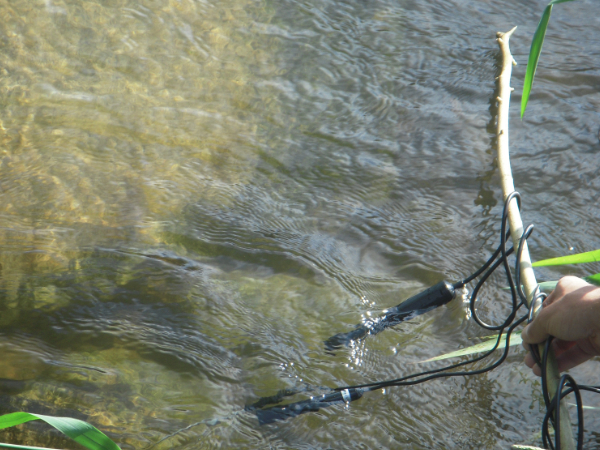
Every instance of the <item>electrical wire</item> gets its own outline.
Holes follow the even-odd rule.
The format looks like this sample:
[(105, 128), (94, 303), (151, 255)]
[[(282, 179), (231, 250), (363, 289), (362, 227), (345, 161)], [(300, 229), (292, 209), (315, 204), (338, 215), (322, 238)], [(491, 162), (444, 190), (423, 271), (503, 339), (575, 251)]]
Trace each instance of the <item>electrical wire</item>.
[[(447, 366), (394, 379), (333, 388), (331, 393), (281, 407), (261, 409), (265, 405), (277, 403), (287, 396), (294, 395), (300, 391), (284, 390), (273, 396), (264, 398), (245, 408), (258, 413), (269, 413), (269, 418), (264, 423), (280, 420), (323, 407), (342, 400), (348, 402), (360, 398), (363, 393), (394, 386), (411, 386), (435, 379), (478, 375), (493, 370), (504, 362), (508, 355), (511, 335), (515, 328), (526, 321), (531, 322), (535, 311), (540, 307), (547, 296), (537, 286), (532, 295), (531, 305), (527, 308), (527, 298), (521, 285), (520, 268), (524, 245), (534, 229), (533, 225), (527, 226), (521, 236), (515, 258), (514, 279), (508, 261), (509, 256), (515, 252), (513, 247), (507, 248), (507, 241), (510, 236), (508, 221), (508, 206), (514, 198), (520, 209), (521, 199), (519, 192), (512, 192), (505, 200), (501, 221), (501, 242), (490, 258), (475, 272), (466, 278), (452, 285), (454, 289), (459, 289), (478, 279), (469, 300), (469, 310), (474, 321), (484, 329), (498, 332), (496, 343), (491, 349), (480, 356)], [(541, 367), (542, 389), (546, 412), (542, 426), (542, 435), (543, 445), (551, 450), (560, 450), (560, 400), (571, 393), (575, 395), (577, 410), (577, 450), (583, 449), (584, 429), (583, 406), (581, 395), (581, 390), (600, 394), (600, 386), (592, 386), (578, 385), (570, 375), (564, 374), (559, 381), (556, 392), (551, 398), (548, 386), (548, 377), (546, 371), (549, 350), (553, 338), (551, 337), (545, 342), (543, 355), (539, 355), (538, 345), (531, 346), (530, 350), (535, 361)], [(479, 316), (477, 310), (477, 299), (481, 289), (489, 278), (502, 264), (511, 294), (511, 311), (500, 325), (487, 324)], [(481, 361), (492, 355), (499, 346), (506, 328), (506, 341), (502, 355), (484, 368), (468, 370), (457, 370)], [(524, 305), (529, 311), (517, 319), (518, 310)], [(554, 443), (552, 442), (550, 424), (554, 430)]]
[[(503, 209), (501, 229), (501, 243), (493, 254), (484, 265), (473, 274), (453, 286), (459, 288), (481, 276), (470, 297), (469, 308), (473, 319), (483, 328), (494, 331), (498, 331), (498, 336), (495, 344), (492, 349), (480, 356), (472, 359), (441, 368), (410, 375), (397, 379), (336, 388), (333, 390), (340, 391), (346, 389), (358, 388), (371, 390), (375, 390), (390, 386), (405, 386), (417, 384), (437, 378), (476, 375), (490, 371), (497, 367), (505, 360), (508, 355), (511, 334), (516, 327), (529, 318), (527, 314), (515, 321), (515, 318), (520, 307), (527, 303), (524, 294), (519, 302), (518, 295), (508, 262), (508, 256), (513, 253), (514, 248), (507, 249), (507, 240), (511, 233), (508, 227), (508, 205), (514, 197), (520, 206), (520, 196), (516, 191), (507, 196)], [(490, 325), (485, 323), (479, 318), (476, 307), (479, 291), (487, 280), (500, 265), (504, 266), (505, 272), (511, 291), (511, 312), (501, 325)], [(491, 355), (499, 346), (503, 332), (507, 327), (506, 342), (503, 353), (496, 361), (484, 368), (475, 370), (450, 372), (452, 370), (481, 361)], [(520, 261), (518, 257), (514, 268), (520, 271)], [(528, 227), (528, 232), (523, 236), (528, 237), (534, 227)]]

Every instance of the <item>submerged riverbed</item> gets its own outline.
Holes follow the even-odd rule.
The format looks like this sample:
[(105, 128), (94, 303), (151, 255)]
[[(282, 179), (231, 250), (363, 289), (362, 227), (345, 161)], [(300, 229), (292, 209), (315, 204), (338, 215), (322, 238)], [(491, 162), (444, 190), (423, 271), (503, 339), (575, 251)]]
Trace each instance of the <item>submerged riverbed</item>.
[[(488, 334), (467, 318), (459, 301), (332, 354), (324, 352), (324, 340), (444, 279), (455, 281), (475, 271), (498, 245), (502, 201), (494, 149), (495, 85), (499, 56), (494, 33), (519, 26), (510, 44), (518, 65), (514, 70), (510, 138), (515, 185), (523, 196), (523, 221), (537, 226), (529, 242), (533, 260), (600, 248), (600, 142), (600, 59), (597, 4), (586, 0), (555, 6), (525, 120), (519, 121), (520, 94), (531, 38), (546, 1), (415, 1), (89, 0), (0, 1), (0, 413), (23, 411), (83, 418), (107, 433), (124, 449), (207, 449), (211, 448), (344, 449), (505, 449), (516, 442), (538, 444), (544, 406), (538, 381), (522, 363), (524, 351), (517, 347), (501, 367), (487, 374), (371, 393), (348, 407), (336, 406), (262, 428), (243, 406), (285, 388), (346, 385), (395, 378), (435, 366), (418, 362), (471, 344)], [(0, 442), (70, 448), (74, 445), (40, 424), (1, 431)], [(504, 280), (498, 276), (489, 284), (481, 308), (492, 321), (509, 311)], [(536, 271), (541, 281), (600, 272), (599, 264)], [(600, 415), (586, 410), (586, 449), (600, 449)], [(577, 380), (589, 384), (597, 380), (597, 360), (572, 371)], [(600, 406), (599, 399), (584, 397), (588, 406)]]

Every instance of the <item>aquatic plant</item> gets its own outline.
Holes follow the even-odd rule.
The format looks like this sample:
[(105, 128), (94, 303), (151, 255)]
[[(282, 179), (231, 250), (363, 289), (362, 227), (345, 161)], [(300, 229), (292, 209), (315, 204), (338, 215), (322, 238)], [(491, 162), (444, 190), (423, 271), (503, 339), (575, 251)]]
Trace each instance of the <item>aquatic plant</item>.
[[(600, 249), (592, 251), (570, 255), (538, 261), (533, 263), (533, 267), (557, 266), (564, 265), (574, 264), (591, 263), (600, 261)], [(595, 277), (599, 274), (597, 274), (591, 277)]]
[[(58, 417), (22, 412), (16, 412), (0, 416), (0, 429), (11, 427), (35, 420), (41, 420), (52, 426), (67, 436), (90, 450), (120, 450), (120, 447), (116, 444), (106, 435), (88, 423), (80, 420), (66, 417)], [(39, 450), (44, 447), (37, 447), (0, 443), (0, 448), (8, 448), (30, 450)]]
[(523, 118), (530, 94), (545, 36), (552, 9), (554, 4), (568, 2), (574, 0), (552, 0), (547, 6), (544, 11), (541, 19), (535, 32), (533, 37), (525, 76), (521, 104), (521, 118)]

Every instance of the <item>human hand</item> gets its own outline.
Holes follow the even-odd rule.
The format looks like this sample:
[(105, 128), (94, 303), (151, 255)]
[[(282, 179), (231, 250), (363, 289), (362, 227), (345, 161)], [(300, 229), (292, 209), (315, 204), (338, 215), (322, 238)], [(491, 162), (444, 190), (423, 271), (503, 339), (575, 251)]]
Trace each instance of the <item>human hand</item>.
[[(522, 332), (523, 346), (529, 350), (529, 344), (536, 344), (544, 342), (550, 335), (555, 337), (552, 343), (560, 372), (570, 369), (600, 354), (600, 287), (592, 285), (577, 277), (568, 276), (561, 279), (554, 290), (543, 303), (543, 307), (533, 322), (524, 328)], [(526, 365), (531, 368), (536, 375), (541, 376), (541, 370), (530, 353), (525, 358)]]

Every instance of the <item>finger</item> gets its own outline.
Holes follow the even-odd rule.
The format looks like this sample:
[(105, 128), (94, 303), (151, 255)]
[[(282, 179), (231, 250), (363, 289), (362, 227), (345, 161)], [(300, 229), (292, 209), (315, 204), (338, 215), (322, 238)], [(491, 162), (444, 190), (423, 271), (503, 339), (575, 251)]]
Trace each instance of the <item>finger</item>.
[(546, 307), (553, 303), (554, 302), (559, 298), (561, 294), (561, 290), (559, 285), (557, 285), (557, 287), (543, 300), (542, 307)]
[(536, 363), (531, 353), (527, 353), (524, 359), (524, 363), (530, 368), (533, 368)]
[(556, 356), (557, 356), (569, 350), (576, 345), (577, 345), (577, 341), (567, 341), (555, 338), (552, 342), (552, 346), (554, 350)]
[[(522, 332), (521, 336), (524, 343), (529, 344), (537, 344), (542, 342), (546, 340), (549, 336), (549, 335), (544, 328), (543, 321), (539, 320), (535, 320), (525, 327)], [(542, 314), (540, 311), (540, 315)]]
[(556, 360), (558, 364), (558, 371), (561, 372), (568, 370), (590, 359), (591, 359), (592, 355), (584, 351), (578, 346), (574, 346), (569, 350), (565, 351), (556, 357)]

